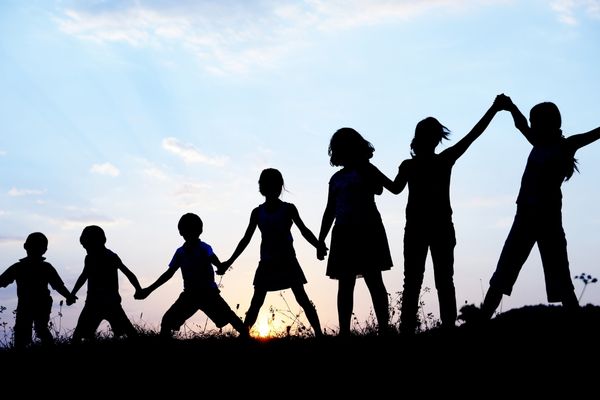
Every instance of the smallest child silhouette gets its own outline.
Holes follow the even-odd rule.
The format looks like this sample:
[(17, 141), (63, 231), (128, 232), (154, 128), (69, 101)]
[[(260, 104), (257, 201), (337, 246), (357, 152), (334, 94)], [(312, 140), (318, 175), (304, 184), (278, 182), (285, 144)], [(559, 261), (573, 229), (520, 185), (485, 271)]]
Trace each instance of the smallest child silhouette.
[(230, 323), (238, 331), (241, 338), (249, 338), (249, 333), (243, 322), (228, 305), (221, 295), (214, 277), (215, 273), (213, 266), (217, 267), (220, 274), (224, 273), (221, 262), (208, 244), (199, 239), (203, 231), (203, 222), (198, 215), (191, 213), (185, 213), (178, 222), (178, 231), (185, 241), (183, 245), (177, 249), (167, 269), (153, 284), (136, 292), (135, 299), (144, 299), (159, 287), (171, 279), (180, 268), (183, 279), (184, 288), (180, 295), (173, 305), (167, 310), (162, 319), (160, 333), (161, 337), (168, 338), (199, 310), (203, 311), (214, 323), (219, 329)]
[(129, 337), (137, 337), (138, 333), (122, 308), (119, 290), (118, 272), (120, 271), (126, 276), (137, 292), (141, 287), (136, 276), (124, 265), (119, 256), (105, 246), (106, 242), (105, 232), (100, 226), (91, 225), (84, 228), (80, 237), (80, 242), (87, 252), (83, 270), (76, 282), (72, 291), (73, 297), (87, 281), (87, 295), (85, 303), (80, 315), (72, 338), (73, 342), (79, 342), (84, 339), (88, 340), (93, 339), (101, 322), (105, 320), (109, 323), (115, 337), (125, 335)]
[(47, 252), (48, 240), (44, 233), (36, 232), (29, 234), (24, 244), (27, 256), (9, 267), (0, 277), (0, 287), (5, 287), (16, 281), (18, 302), (14, 330), (14, 348), (21, 349), (27, 347), (32, 341), (32, 325), (37, 337), (43, 345), (53, 344), (54, 340), (48, 326), (53, 302), (48, 285), (67, 299), (67, 304), (73, 304), (77, 298), (68, 291), (56, 270), (50, 263), (46, 262), (43, 256)]

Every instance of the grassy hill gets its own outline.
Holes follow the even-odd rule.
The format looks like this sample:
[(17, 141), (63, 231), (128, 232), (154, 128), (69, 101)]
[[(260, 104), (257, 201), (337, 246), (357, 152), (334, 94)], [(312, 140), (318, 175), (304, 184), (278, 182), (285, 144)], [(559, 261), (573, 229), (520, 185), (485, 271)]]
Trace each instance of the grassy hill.
[(435, 328), (418, 334), (413, 337), (360, 335), (346, 339), (330, 336), (324, 338), (296, 337), (245, 341), (226, 335), (183, 340), (178, 339), (165, 341), (153, 334), (144, 335), (135, 341), (107, 339), (80, 345), (60, 343), (51, 348), (33, 348), (18, 352), (10, 349), (0, 350), (1, 365), (5, 365), (3, 377), (7, 381), (31, 376), (33, 382), (52, 384), (75, 382), (88, 389), (97, 388), (101, 391), (117, 387), (122, 391), (156, 396), (158, 390), (166, 390), (171, 394), (190, 394), (206, 385), (224, 395), (231, 393), (251, 394), (259, 390), (289, 390), (307, 394), (306, 389), (318, 389), (320, 393), (357, 395), (362, 390), (368, 390), (369, 397), (412, 388), (429, 394), (445, 388), (458, 393), (488, 393), (478, 391), (493, 388), (495, 394), (534, 389), (536, 393), (558, 390), (592, 391), (597, 378), (598, 342), (600, 338), (600, 307), (588, 305), (571, 315), (560, 307), (537, 305), (507, 311), (484, 323), (464, 324), (449, 332)]

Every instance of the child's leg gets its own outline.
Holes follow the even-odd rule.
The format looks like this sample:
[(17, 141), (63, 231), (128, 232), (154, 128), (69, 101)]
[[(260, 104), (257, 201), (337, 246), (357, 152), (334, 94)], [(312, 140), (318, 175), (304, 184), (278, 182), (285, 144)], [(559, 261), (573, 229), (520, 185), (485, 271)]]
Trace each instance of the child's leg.
[(251, 302), (250, 306), (246, 314), (244, 321), (245, 326), (249, 329), (254, 325), (256, 321), (261, 307), (264, 303), (266, 297), (267, 291), (255, 288)]
[(54, 339), (50, 331), (49, 327), (49, 323), (52, 304), (52, 299), (50, 296), (35, 312), (33, 323), (34, 328), (37, 336), (40, 340), (42, 344), (46, 345), (50, 345), (54, 343)]
[(109, 311), (108, 309), (106, 315), (106, 320), (110, 325), (115, 337), (125, 335), (130, 338), (137, 337), (140, 335), (129, 319), (121, 305), (122, 304), (114, 304)]
[(455, 288), (453, 280), (454, 270), (454, 252), (455, 242), (456, 244), (453, 227), (449, 233), (445, 236), (435, 240), (430, 247), (433, 265), (435, 283), (438, 296), (441, 322), (443, 327), (452, 328), (456, 326), (457, 310)]
[(419, 300), (424, 275), (426, 259), (428, 250), (428, 244), (426, 240), (425, 233), (419, 228), (414, 228), (406, 227), (404, 239), (404, 279), (401, 305), (400, 326), (400, 332), (404, 334), (414, 334), (417, 328)]
[(383, 334), (387, 333), (389, 328), (389, 303), (388, 294), (384, 284), (381, 271), (374, 271), (364, 275), (364, 278), (372, 298), (374, 308), (378, 323), (379, 332)]
[(347, 277), (339, 278), (337, 301), (339, 325), (339, 336), (349, 336), (351, 332), (351, 319), (353, 307), (353, 299), (354, 289), (356, 281), (356, 277), (352, 276), (353, 277)]
[(303, 285), (299, 285), (291, 287), (297, 302), (302, 307), (306, 314), (306, 316), (314, 331), (316, 336), (321, 336), (323, 335), (318, 315), (315, 307), (308, 297)]
[(81, 341), (83, 339), (94, 339), (95, 337), (96, 331), (102, 320), (101, 314), (101, 310), (98, 306), (94, 306), (86, 303), (83, 308), (73, 334), (72, 341), (77, 342)]
[(538, 246), (542, 262), (546, 284), (547, 298), (549, 302), (562, 302), (563, 306), (571, 308), (579, 306), (579, 302), (576, 296), (569, 265), (567, 249), (567, 240), (562, 225), (562, 219), (560, 211), (547, 216), (543, 222), (543, 227), (539, 233)]
[(510, 295), (519, 273), (523, 265), (527, 259), (536, 241), (535, 232), (536, 226), (536, 220), (530, 212), (517, 211), (513, 224), (504, 245), (495, 271), (490, 280), (490, 285), (481, 308), (484, 319), (490, 319), (502, 300), (503, 294)]
[(195, 313), (199, 308), (197, 303), (192, 296), (187, 294), (186, 292), (182, 292), (178, 298), (173, 304), (165, 313), (161, 321), (160, 333), (161, 337), (171, 337), (174, 331), (178, 331), (183, 323)]
[(33, 317), (32, 312), (25, 307), (19, 305), (17, 308), (14, 329), (14, 347), (18, 349), (22, 349), (26, 347), (31, 343), (32, 337), (32, 331)]

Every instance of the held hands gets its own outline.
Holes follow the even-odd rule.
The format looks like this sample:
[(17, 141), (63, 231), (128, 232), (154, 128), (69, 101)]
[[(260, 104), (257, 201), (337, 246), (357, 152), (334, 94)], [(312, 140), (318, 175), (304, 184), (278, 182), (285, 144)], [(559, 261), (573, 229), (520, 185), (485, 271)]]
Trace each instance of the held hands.
[(498, 110), (503, 110), (510, 111), (510, 110), (513, 106), (513, 104), (511, 98), (502, 93), (496, 96), (493, 106)]
[(134, 293), (134, 299), (141, 300), (147, 298), (150, 293), (150, 291), (146, 288), (141, 288), (138, 290)]
[(233, 263), (229, 260), (228, 260), (224, 262), (223, 262), (217, 267), (216, 274), (219, 275), (224, 275), (227, 270), (229, 269), (232, 264)]
[(318, 260), (324, 260), (326, 255), (327, 255), (328, 249), (324, 241), (319, 241), (317, 248), (317, 256)]
[(77, 301), (78, 297), (72, 294), (66, 298), (66, 305), (69, 306), (73, 304)]

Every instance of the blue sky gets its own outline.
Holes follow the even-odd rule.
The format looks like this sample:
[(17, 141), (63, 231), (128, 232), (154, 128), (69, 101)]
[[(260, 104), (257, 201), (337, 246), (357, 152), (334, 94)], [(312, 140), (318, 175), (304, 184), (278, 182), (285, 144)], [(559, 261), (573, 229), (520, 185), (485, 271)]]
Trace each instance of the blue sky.
[[(146, 286), (162, 273), (181, 241), (175, 225), (183, 212), (197, 212), (206, 224), (203, 237), (223, 260), (228, 258), (245, 231), (251, 209), (263, 201), (257, 187), (258, 174), (266, 166), (281, 169), (288, 190), (281, 199), (296, 204), (307, 226), (317, 234), (326, 200), (328, 179), (336, 170), (328, 164), (327, 147), (332, 132), (346, 125), (356, 129), (375, 145), (374, 164), (391, 177), (408, 154), (415, 124), (429, 115), (437, 118), (453, 132), (439, 150), (466, 134), (500, 92), (509, 95), (525, 114), (540, 101), (553, 101), (561, 108), (565, 135), (587, 131), (599, 126), (600, 83), (597, 76), (600, 36), (600, 0), (518, 1), (503, 0), (407, 1), (352, 0), (346, 1), (1, 1), (0, 7), (0, 264), (6, 268), (24, 255), (22, 244), (28, 233), (42, 230), (50, 239), (47, 257), (71, 288), (82, 268), (85, 253), (77, 238), (88, 223), (104, 227), (111, 247)], [(521, 175), (530, 146), (514, 129), (509, 114), (501, 113), (454, 167), (451, 193), (457, 237), (455, 276), (458, 303), (481, 301), (512, 220)], [(599, 276), (600, 212), (597, 208), (600, 146), (593, 144), (577, 152), (581, 172), (563, 186), (563, 214), (573, 276), (582, 272)], [(314, 249), (294, 230), (298, 255), (309, 282), (305, 288), (316, 305), (324, 327), (337, 330), (336, 283), (325, 276), (325, 262), (316, 260)], [(383, 278), (392, 296), (402, 289), (402, 243), (406, 191), (397, 196), (385, 192), (377, 201), (387, 230), (395, 266)], [(223, 295), (242, 317), (250, 301), (260, 237), (257, 231), (251, 245), (221, 280)], [(157, 328), (162, 315), (183, 288), (179, 274), (144, 301), (133, 301), (131, 285), (123, 278), (121, 285), (125, 308), (134, 322)], [(542, 270), (536, 248), (518, 279), (512, 296), (503, 298), (502, 310), (546, 302)], [(258, 322), (266, 319), (270, 308), (300, 312), (291, 291), (269, 293)], [(367, 319), (372, 306), (363, 281), (356, 285), (355, 310), (358, 321)], [(439, 315), (429, 260), (424, 285), (432, 290), (423, 296), (427, 311)], [(77, 304), (63, 310), (63, 328), (72, 329), (83, 304), (85, 287)], [(17, 301), (14, 286), (0, 290), (0, 303), (13, 310)], [(590, 285), (581, 301), (599, 304), (600, 288)], [(206, 316), (198, 312), (188, 326), (204, 326)], [(584, 284), (574, 281), (578, 295)], [(12, 323), (11, 314), (0, 315)]]

